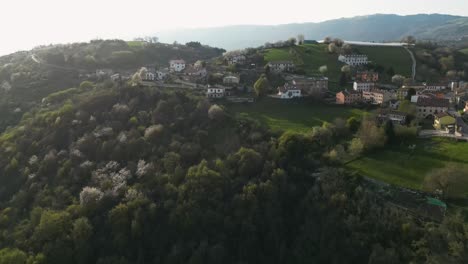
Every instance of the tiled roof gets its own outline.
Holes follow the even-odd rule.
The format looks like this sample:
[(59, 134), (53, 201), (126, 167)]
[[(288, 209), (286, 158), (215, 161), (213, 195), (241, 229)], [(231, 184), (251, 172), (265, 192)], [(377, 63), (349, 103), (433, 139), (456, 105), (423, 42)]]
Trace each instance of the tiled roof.
[(398, 111), (391, 111), (387, 114), (398, 115), (403, 116), (407, 116), (408, 114), (404, 112)]
[(353, 90), (348, 90), (350, 91), (346, 90), (344, 90), (340, 92), (343, 93), (344, 95), (359, 94), (360, 96), (361, 92)]
[(428, 98), (418, 97), (417, 106), (426, 107), (444, 107), (448, 108), (449, 106), (449, 101), (448, 99), (432, 98)]
[(445, 112), (443, 112), (436, 114), (437, 119), (438, 118), (442, 118), (447, 116), (451, 116), (449, 114)]

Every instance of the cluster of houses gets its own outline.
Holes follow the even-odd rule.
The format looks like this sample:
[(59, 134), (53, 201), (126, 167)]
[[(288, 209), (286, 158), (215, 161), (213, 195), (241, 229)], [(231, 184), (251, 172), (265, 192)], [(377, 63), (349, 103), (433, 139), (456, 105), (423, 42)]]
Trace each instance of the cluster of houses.
[[(269, 61), (266, 68), (275, 73), (281, 74), (285, 81), (284, 85), (277, 88), (277, 93), (269, 96), (271, 97), (281, 99), (289, 99), (303, 97), (312, 97), (321, 98), (329, 91), (328, 86), (328, 78), (322, 76), (310, 77), (293, 74), (296, 68), (295, 64), (291, 61)], [(246, 97), (238, 97), (240, 77), (232, 74), (224, 76), (223, 81), (223, 85), (211, 86), (207, 87), (206, 92), (206, 96), (211, 99), (215, 99), (224, 98), (230, 101), (240, 101), (244, 102), (253, 100), (253, 98), (246, 99)], [(225, 60), (228, 65), (237, 64), (241, 65), (246, 63), (246, 58), (244, 54), (235, 52), (226, 53)]]
[(353, 90), (346, 90), (336, 93), (336, 103), (349, 105), (361, 103), (368, 103), (376, 105), (381, 105), (388, 102), (396, 97), (396, 93), (388, 90), (379, 88), (377, 84), (379, 77), (378, 73), (370, 71), (365, 71), (356, 73), (355, 81), (353, 84)]
[(318, 98), (322, 98), (328, 91), (328, 78), (324, 77), (309, 77), (298, 75), (289, 74), (285, 76), (286, 83), (282, 86), (278, 87), (278, 91), (277, 95), (271, 96), (282, 99), (289, 99), (301, 97), (305, 96)]
[[(145, 67), (146, 71), (146, 72), (142, 78), (143, 81), (150, 81), (148, 82), (157, 81), (162, 81), (166, 79), (171, 73), (180, 73), (184, 71), (187, 67), (186, 61), (182, 60), (170, 60), (169, 63), (169, 67), (156, 70), (154, 67)], [(190, 67), (191, 71), (187, 71), (188, 76), (189, 75), (195, 72), (198, 73), (202, 74), (204, 69), (202, 68), (204, 67), (195, 67), (194, 65), (190, 65)]]
[(228, 65), (243, 65), (246, 63), (247, 59), (246, 55), (241, 51), (231, 51), (233, 52), (226, 53), (224, 57)]
[(344, 104), (349, 105), (361, 103), (367, 103), (375, 105), (381, 105), (390, 101), (394, 98), (395, 93), (384, 89), (374, 88), (376, 89), (362, 90), (346, 90), (336, 93), (336, 104)]
[[(460, 132), (457, 125), (460, 119), (450, 107), (455, 104), (466, 102), (465, 112), (468, 112), (468, 83), (461, 82), (439, 83), (423, 83), (403, 86), (399, 89), (391, 89), (379, 83), (379, 73), (372, 71), (358, 71), (355, 75), (352, 89), (340, 91), (335, 96), (335, 103), (342, 105), (369, 104), (382, 106), (377, 118), (381, 121), (389, 120), (395, 124), (407, 124), (409, 114), (397, 111), (402, 100), (408, 100), (413, 104), (416, 111), (415, 117), (421, 120), (432, 119), (434, 128), (453, 132)], [(285, 99), (292, 99), (306, 96), (321, 99), (329, 93), (329, 81), (327, 77), (320, 76), (310, 77), (292, 73), (297, 69), (293, 61), (268, 61), (267, 68), (272, 72), (280, 74), (286, 82), (278, 88), (276, 94), (270, 96), (274, 98)], [(141, 79), (146, 82), (163, 81), (172, 76), (182, 82), (185, 81), (192, 84), (201, 79), (207, 80), (208, 72), (205, 63), (199, 62), (190, 65), (181, 59), (169, 60), (169, 67), (156, 70), (152, 67), (142, 67), (139, 72)], [(224, 70), (218, 73), (218, 85), (195, 86), (205, 90), (206, 97), (210, 99), (225, 99), (232, 102), (254, 102), (253, 96), (245, 94), (247, 88), (241, 86), (241, 75)], [(340, 55), (338, 60), (348, 65), (359, 68), (369, 62), (366, 55)], [(248, 61), (247, 55), (242, 52), (230, 52), (224, 55), (224, 65), (245, 65)], [(115, 73), (104, 69), (96, 70), (96, 76), (108, 76), (115, 82), (131, 78), (127, 74)], [(468, 134), (468, 128), (464, 132)]]
[[(349, 105), (361, 104), (363, 103), (383, 106), (378, 118), (381, 120), (389, 120), (396, 124), (404, 124), (408, 121), (406, 113), (396, 111), (401, 101), (408, 100), (413, 104), (416, 110), (415, 117), (421, 120), (432, 120), (434, 128), (454, 133), (461, 133), (461, 126), (457, 126), (457, 122), (461, 120), (456, 112), (452, 111), (451, 106), (468, 100), (468, 84), (463, 82), (437, 83), (425, 83), (403, 86), (398, 90), (393, 89), (381, 88), (377, 82), (379, 81), (378, 73), (370, 71), (364, 71), (356, 73), (353, 90), (346, 90), (336, 93), (336, 104)], [(466, 102), (465, 112), (468, 112), (468, 102)], [(468, 130), (463, 132), (468, 134)]]

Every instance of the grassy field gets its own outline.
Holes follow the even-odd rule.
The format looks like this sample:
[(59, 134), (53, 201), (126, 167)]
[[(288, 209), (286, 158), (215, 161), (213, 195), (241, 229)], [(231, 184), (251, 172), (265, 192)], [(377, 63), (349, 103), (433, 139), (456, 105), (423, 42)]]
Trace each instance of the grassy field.
[[(320, 75), (319, 67), (326, 65), (329, 71), (325, 74), (329, 79), (329, 89), (332, 91), (336, 91), (343, 90), (344, 87), (339, 87), (338, 83), (341, 73), (341, 68), (344, 64), (338, 61), (338, 55), (327, 53), (327, 45), (323, 44), (307, 44), (288, 48), (278, 49), (268, 49), (264, 57), (266, 61), (289, 60), (293, 61), (297, 66), (305, 70), (307, 76)], [(345, 87), (350, 89), (351, 87)]]
[[(351, 86), (347, 87), (340, 87), (339, 83), (339, 79), (341, 75), (341, 68), (344, 64), (338, 61), (338, 55), (328, 53), (326, 44), (307, 44), (298, 46), (279, 49), (268, 49), (264, 56), (266, 61), (289, 60), (293, 61), (298, 67), (304, 69), (307, 75), (312, 76), (320, 74), (319, 67), (325, 64), (328, 68), (326, 75), (329, 79), (329, 89), (332, 91), (338, 91), (347, 88), (351, 88)], [(355, 50), (363, 54), (367, 54), (370, 60), (384, 67), (386, 71), (392, 66), (396, 74), (401, 74), (405, 76), (411, 76), (412, 59), (406, 50), (401, 47), (382, 47), (360, 46), (354, 46)]]
[(463, 163), (468, 164), (468, 143), (456, 142), (444, 139), (421, 140), (416, 141), (416, 150), (411, 150), (406, 146), (400, 146), (388, 147), (384, 150), (371, 153), (364, 157), (348, 164), (348, 167), (361, 173), (366, 176), (392, 184), (414, 189), (421, 189), (424, 178), (431, 170), (444, 167), (447, 162)]
[(330, 122), (339, 117), (346, 119), (351, 116), (358, 116), (366, 114), (362, 110), (341, 106), (329, 105), (321, 103), (309, 101), (305, 99), (299, 100), (285, 100), (269, 98), (264, 98), (253, 104), (237, 104), (229, 105), (228, 109), (234, 113), (247, 116), (255, 119), (267, 125), (274, 130), (290, 130), (298, 132), (308, 132), (312, 127), (321, 125), (325, 121)]
[(375, 63), (383, 66), (387, 70), (392, 66), (396, 74), (401, 74), (405, 76), (411, 76), (411, 72), (412, 62), (411, 58), (408, 52), (404, 48), (400, 47), (383, 47), (361, 46), (354, 46), (354, 48), (360, 52), (360, 53), (368, 55), (369, 60)]
[(463, 48), (465, 49), (458, 50), (461, 52), (467, 55), (468, 55), (468, 48)]
[(290, 54), (288, 49), (268, 49), (266, 55), (265, 53), (264, 59), (269, 62), (271, 61), (290, 60), (295, 61), (296, 63), (296, 59), (291, 52)]
[(145, 42), (141, 41), (127, 41), (128, 46), (131, 47), (135, 48), (137, 47), (141, 47), (143, 46)]

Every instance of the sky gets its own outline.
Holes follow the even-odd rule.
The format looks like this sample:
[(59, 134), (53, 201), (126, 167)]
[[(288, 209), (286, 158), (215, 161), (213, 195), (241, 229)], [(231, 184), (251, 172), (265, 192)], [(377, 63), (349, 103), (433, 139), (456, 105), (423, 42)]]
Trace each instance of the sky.
[(426, 13), (437, 13), (468, 16), (468, 0), (335, 0), (331, 1), (303, 0), (290, 0), (286, 1), (272, 0), (191, 0), (187, 1), (179, 0), (52, 0), (0, 0), (0, 55), (31, 48), (40, 45), (86, 41), (98, 38), (113, 38), (132, 39), (136, 37), (150, 35), (160, 31), (184, 28), (207, 27), (248, 24), (271, 25), (290, 23), (317, 22), (339, 18), (380, 13), (404, 15)]

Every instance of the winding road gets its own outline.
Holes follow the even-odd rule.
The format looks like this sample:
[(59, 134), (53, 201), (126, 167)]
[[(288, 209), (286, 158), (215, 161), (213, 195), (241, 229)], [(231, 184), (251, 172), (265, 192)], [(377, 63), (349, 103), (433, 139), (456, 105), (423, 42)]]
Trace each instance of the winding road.
[(464, 140), (468, 141), (468, 136), (457, 136), (454, 134), (449, 133), (444, 131), (436, 130), (421, 130), (419, 133), (419, 137), (422, 138), (442, 137), (447, 138), (451, 138), (459, 140)]
[(412, 69), (412, 80), (414, 81), (416, 76), (416, 72), (417, 64), (415, 57), (412, 51), (405, 46), (403, 46), (403, 47), (410, 55), (413, 62)]

